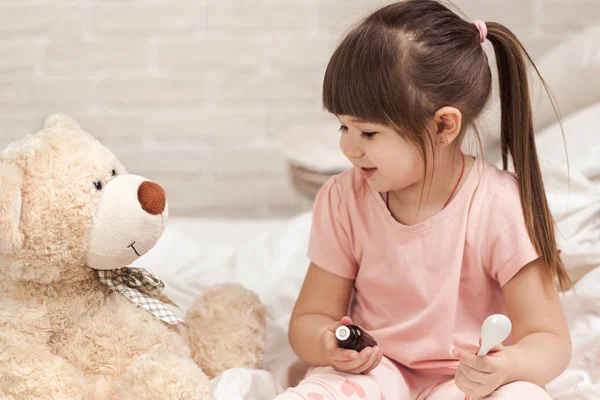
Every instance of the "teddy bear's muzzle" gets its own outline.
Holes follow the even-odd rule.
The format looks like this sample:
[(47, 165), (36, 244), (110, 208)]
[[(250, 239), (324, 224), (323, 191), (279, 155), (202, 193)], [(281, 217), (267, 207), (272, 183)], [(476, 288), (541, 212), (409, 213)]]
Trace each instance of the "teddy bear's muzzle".
[(168, 204), (165, 191), (161, 186), (138, 175), (123, 174), (116, 177), (107, 184), (103, 191), (98, 211), (89, 234), (89, 245), (87, 255), (87, 265), (92, 268), (102, 270), (122, 268), (129, 265), (145, 254), (157, 243), (165, 228), (168, 217)]

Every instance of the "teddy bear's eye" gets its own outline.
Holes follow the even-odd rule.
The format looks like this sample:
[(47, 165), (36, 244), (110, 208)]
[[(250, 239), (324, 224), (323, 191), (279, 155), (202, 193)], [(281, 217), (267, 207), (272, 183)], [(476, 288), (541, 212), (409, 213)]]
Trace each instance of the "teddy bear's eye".
[(113, 176), (113, 177), (117, 175), (116, 171), (114, 168), (111, 172), (111, 176)]
[(103, 186), (101, 181), (98, 181), (94, 182), (94, 184), (97, 190), (100, 191), (102, 190)]

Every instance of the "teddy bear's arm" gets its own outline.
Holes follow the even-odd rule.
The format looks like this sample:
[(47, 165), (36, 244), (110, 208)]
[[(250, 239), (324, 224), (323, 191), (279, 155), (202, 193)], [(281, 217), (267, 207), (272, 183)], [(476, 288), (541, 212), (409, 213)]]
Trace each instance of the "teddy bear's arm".
[(43, 307), (19, 303), (4, 299), (0, 304), (0, 398), (39, 399), (84, 399), (86, 387), (83, 381), (83, 373), (65, 359), (53, 354), (50, 347), (47, 343), (51, 333), (47, 312)]

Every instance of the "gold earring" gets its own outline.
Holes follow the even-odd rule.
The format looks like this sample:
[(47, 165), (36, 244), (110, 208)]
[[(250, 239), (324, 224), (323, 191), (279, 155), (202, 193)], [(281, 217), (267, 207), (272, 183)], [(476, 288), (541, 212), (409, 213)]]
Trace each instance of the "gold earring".
[(441, 145), (445, 144), (443, 143), (445, 142), (443, 137), (439, 137), (437, 140), (437, 142)]

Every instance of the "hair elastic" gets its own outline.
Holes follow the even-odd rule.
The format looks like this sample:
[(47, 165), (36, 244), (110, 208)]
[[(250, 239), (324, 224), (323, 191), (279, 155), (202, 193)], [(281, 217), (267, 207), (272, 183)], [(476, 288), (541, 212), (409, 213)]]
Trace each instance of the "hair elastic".
[(476, 20), (472, 22), (476, 27), (479, 32), (480, 41), (482, 44), (485, 40), (487, 36), (487, 26), (485, 22), (480, 20)]

